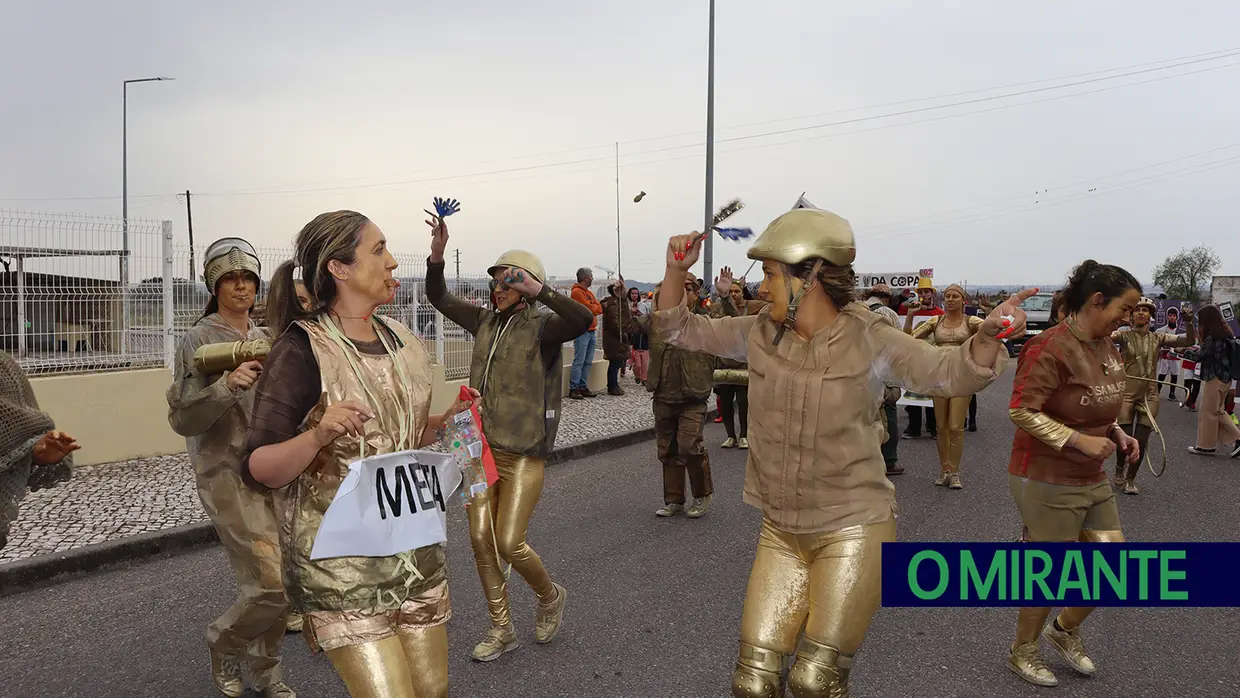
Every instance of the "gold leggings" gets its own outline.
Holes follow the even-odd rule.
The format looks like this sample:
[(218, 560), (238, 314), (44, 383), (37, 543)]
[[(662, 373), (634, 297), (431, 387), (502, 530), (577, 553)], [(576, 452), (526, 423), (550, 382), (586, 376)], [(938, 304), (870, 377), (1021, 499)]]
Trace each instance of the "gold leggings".
[[(1041, 635), (1047, 619), (1052, 609), (1048, 607), (1023, 607), (1019, 610), (1015, 645), (1019, 645), (1037, 641)], [(1095, 607), (1067, 607), (1062, 609), (1057, 619), (1062, 629), (1071, 630), (1081, 625)], [(1086, 529), (1081, 531), (1078, 541), (1090, 543), (1119, 543), (1124, 542), (1123, 532), (1118, 530), (1108, 531)], [(1038, 540), (1031, 529), (1030, 540)], [(1054, 542), (1044, 540), (1040, 542)]]
[(468, 509), (471, 540), (478, 572), (482, 583), (493, 627), (504, 627), (511, 623), (506, 575), (501, 568), (500, 559), (508, 563), (527, 581), (542, 604), (555, 600), (556, 592), (550, 577), (537, 554), (526, 542), (527, 529), (540, 496), (543, 483), (545, 463), (542, 459), (493, 451), (499, 478), (484, 496), (474, 497)]
[(788, 685), (797, 698), (846, 696), (849, 668), (881, 600), (881, 543), (895, 540), (896, 520), (819, 533), (795, 534), (779, 530), (765, 517), (748, 585), (741, 624), (740, 652), (733, 678), (732, 694), (738, 698), (772, 698), (783, 695), (782, 669), (785, 658), (796, 652), (798, 656), (788, 675)]
[(446, 624), (425, 628), (400, 628), (395, 635), (376, 641), (332, 649), (326, 653), (352, 698), (443, 698), (448, 696), (448, 644)]
[(938, 426), (936, 441), (942, 472), (958, 473), (963, 452), (965, 425), (972, 396), (933, 399), (936, 422)]

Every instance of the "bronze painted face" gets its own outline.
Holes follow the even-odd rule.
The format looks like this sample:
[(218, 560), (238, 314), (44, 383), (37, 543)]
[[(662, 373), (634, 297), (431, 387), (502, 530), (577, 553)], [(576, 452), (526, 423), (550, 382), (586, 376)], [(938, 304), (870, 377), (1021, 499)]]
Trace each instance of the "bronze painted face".
[(506, 310), (521, 301), (520, 293), (507, 285), (504, 280), (511, 267), (500, 267), (495, 269), (492, 275), (492, 296), (496, 309), (500, 311)]
[[(787, 319), (792, 296), (800, 290), (803, 285), (802, 280), (786, 275), (786, 269), (782, 264), (764, 259), (762, 266), (763, 278), (758, 293), (760, 299), (770, 303), (770, 318), (777, 323), (782, 323)], [(791, 287), (786, 283), (785, 279), (791, 279)]]
[(944, 304), (946, 310), (955, 312), (963, 310), (965, 303), (963, 295), (953, 289), (944, 293)]
[(389, 302), (394, 298), (399, 286), (392, 273), (398, 266), (396, 261), (388, 249), (386, 238), (382, 232), (375, 224), (368, 222), (359, 232), (359, 243), (356, 250), (354, 263), (347, 265), (342, 265), (334, 261), (328, 264), (338, 283), (369, 302), (376, 308)]
[(1134, 309), (1131, 316), (1131, 323), (1133, 327), (1141, 328), (1146, 327), (1150, 324), (1151, 318), (1150, 309), (1146, 306), (1141, 306)]
[(257, 290), (257, 285), (252, 274), (241, 270), (225, 273), (217, 282), (217, 296), (220, 307), (229, 312), (240, 315), (248, 313), (255, 303)]
[(932, 307), (934, 304), (934, 299), (935, 295), (934, 292), (928, 289), (918, 289), (917, 292), (918, 299), (923, 307)]
[(744, 302), (744, 298), (742, 290), (739, 285), (733, 285), (731, 289), (731, 297), (734, 304), (739, 308)]

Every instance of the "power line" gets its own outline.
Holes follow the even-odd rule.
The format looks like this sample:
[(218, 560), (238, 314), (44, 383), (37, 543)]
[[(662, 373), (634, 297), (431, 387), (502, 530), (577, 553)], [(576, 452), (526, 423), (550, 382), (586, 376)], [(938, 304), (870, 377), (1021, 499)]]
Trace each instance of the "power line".
[[(729, 129), (783, 122), (834, 114), (853, 112), (998, 90), (1137, 68), (1143, 69), (1110, 76), (940, 105), (931, 106), (828, 123), (723, 139), (719, 143), (732, 142), (888, 118), (1020, 96), (1175, 68), (1240, 55), (1240, 47), (1185, 57), (1025, 82), (990, 88), (971, 90), (932, 97), (912, 99), (817, 114), (771, 120), (733, 127)], [(209, 196), (311, 193), (412, 184), (583, 164), (612, 159), (604, 156), (483, 172), (416, 180), (295, 189), (272, 187), (215, 192), (199, 194)], [(548, 153), (484, 161), (476, 164), (484, 164), (586, 151), (606, 147), (601, 145), (553, 151)], [(87, 197), (41, 197), (0, 199), (14, 201), (36, 201), (113, 200), (115, 196), (104, 197), (91, 196)], [(633, 152), (628, 157), (700, 147), (700, 143)], [(637, 143), (695, 134), (696, 132), (634, 140), (626, 143)], [(156, 198), (166, 194), (135, 195), (130, 198)], [(433, 171), (425, 168), (414, 172)]]

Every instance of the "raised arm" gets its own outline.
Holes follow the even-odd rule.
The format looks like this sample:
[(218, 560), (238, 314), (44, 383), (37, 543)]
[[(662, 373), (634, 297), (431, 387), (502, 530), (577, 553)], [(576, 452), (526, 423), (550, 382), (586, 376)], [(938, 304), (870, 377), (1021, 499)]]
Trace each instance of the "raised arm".
[(1185, 330), (1185, 334), (1181, 335), (1173, 335), (1169, 333), (1163, 334), (1160, 338), (1160, 345), (1175, 348), (1181, 348), (1193, 346), (1196, 342), (1196, 331), (1192, 311), (1181, 313), (1184, 320)]
[[(938, 321), (938, 316), (935, 316), (915, 327), (909, 333), (914, 339), (923, 340), (930, 340), (934, 331), (936, 325)], [(906, 326), (911, 322), (912, 314), (910, 314), (906, 320)]]
[(748, 362), (747, 350), (749, 334), (759, 320), (759, 316), (746, 316), (714, 318), (692, 312), (683, 304), (675, 308), (655, 311), (652, 326), (668, 344), (687, 350), (743, 362)]
[(544, 326), (542, 338), (544, 343), (558, 346), (574, 339), (587, 331), (593, 319), (593, 313), (589, 308), (545, 285), (537, 296), (537, 300), (547, 306), (554, 314)]
[(168, 419), (173, 431), (182, 436), (199, 436), (209, 431), (219, 418), (239, 401), (244, 389), (234, 390), (229, 384), (230, 371), (213, 377), (203, 376), (194, 368), (194, 354), (202, 343), (199, 333), (191, 330), (179, 341), (173, 367), (173, 382), (166, 392), (166, 399), (169, 407)]
[(433, 307), (447, 318), (460, 326), (472, 335), (476, 334), (480, 325), (482, 316), (485, 310), (449, 293), (447, 287), (445, 275), (445, 262), (427, 261), (426, 289), (427, 297)]
[(1006, 354), (996, 354), (993, 366), (980, 365), (974, 358), (973, 344), (984, 338), (976, 334), (959, 347), (937, 347), (894, 328), (885, 320), (876, 314), (870, 313), (862, 317), (864, 331), (874, 354), (874, 368), (880, 379), (893, 384), (898, 384), (916, 393), (938, 397), (966, 396), (979, 392), (990, 384), (1006, 366)]

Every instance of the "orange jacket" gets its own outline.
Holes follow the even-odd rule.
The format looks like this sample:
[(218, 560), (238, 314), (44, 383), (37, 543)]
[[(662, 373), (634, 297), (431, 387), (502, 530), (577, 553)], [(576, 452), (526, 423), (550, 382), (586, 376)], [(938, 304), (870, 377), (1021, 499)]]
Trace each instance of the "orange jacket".
[[(594, 293), (587, 287), (575, 283), (571, 290), (571, 298), (590, 309), (594, 316), (602, 315), (602, 308)], [(596, 330), (597, 324), (597, 316), (589, 326), (588, 331), (592, 331)]]

